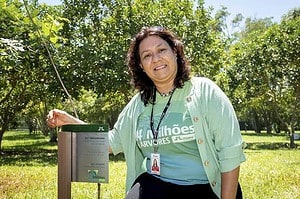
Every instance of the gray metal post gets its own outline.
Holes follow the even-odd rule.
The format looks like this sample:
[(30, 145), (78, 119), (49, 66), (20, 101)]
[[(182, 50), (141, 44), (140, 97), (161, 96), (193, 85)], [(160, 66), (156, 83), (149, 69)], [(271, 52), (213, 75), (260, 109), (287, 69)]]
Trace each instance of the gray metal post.
[(71, 145), (71, 132), (59, 132), (58, 135), (58, 199), (71, 199), (71, 158), (72, 154)]
[(100, 190), (101, 184), (99, 183), (97, 183), (98, 187), (97, 185), (98, 189), (98, 199), (100, 199), (101, 194)]
[(65, 125), (61, 127), (61, 130), (58, 134), (58, 199), (71, 199), (71, 182), (91, 182), (98, 183), (98, 198), (100, 198), (100, 182), (108, 183), (108, 168), (109, 164), (108, 147), (108, 125), (86, 124), (82, 125), (78, 124), (72, 125)]

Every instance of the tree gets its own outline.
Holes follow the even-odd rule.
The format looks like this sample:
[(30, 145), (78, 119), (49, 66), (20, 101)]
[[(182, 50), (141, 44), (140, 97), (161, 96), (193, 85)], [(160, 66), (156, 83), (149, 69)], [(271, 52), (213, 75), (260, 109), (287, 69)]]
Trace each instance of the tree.
[[(231, 77), (230, 83), (233, 89), (233, 94), (236, 100), (236, 104), (246, 113), (248, 112), (249, 116), (253, 118), (259, 118), (257, 124), (261, 123), (270, 131), (272, 126), (278, 121), (290, 132), (291, 142), (290, 146), (294, 148), (294, 143), (292, 139), (295, 127), (299, 121), (300, 110), (299, 109), (299, 78), (300, 71), (299, 62), (299, 45), (300, 40), (299, 36), (300, 26), (299, 16), (287, 21), (283, 21), (280, 25), (274, 24), (257, 34), (256, 28), (239, 42), (233, 46), (232, 51), (233, 65), (228, 72)], [(261, 128), (256, 129), (259, 132)]]
[[(199, 75), (206, 75), (214, 78), (223, 66), (222, 59), (217, 59), (224, 55), (222, 49), (222, 41), (213, 39), (216, 36), (210, 28), (210, 18), (204, 8), (202, 3), (196, 5), (191, 1), (154, 1), (150, 3), (144, 0), (128, 1), (121, 0), (115, 1), (101, 1), (95, 0), (87, 2), (65, 0), (63, 4), (64, 6), (64, 18), (70, 19), (65, 25), (62, 32), (62, 36), (67, 39), (65, 45), (59, 50), (62, 63), (59, 69), (70, 92), (76, 99), (81, 88), (95, 92), (99, 98), (98, 102), (106, 107), (105, 111), (97, 113), (111, 116), (107, 120), (112, 125), (118, 114), (134, 93), (129, 83), (129, 76), (125, 61), (128, 47), (131, 39), (142, 26), (164, 26), (173, 30), (183, 39), (186, 45), (186, 52), (192, 62), (193, 68), (193, 72)], [(114, 104), (114, 106), (106, 106), (109, 104)]]
[[(60, 24), (55, 21), (50, 15), (44, 15), (43, 11), (48, 7), (37, 7), (36, 0), (26, 7), (20, 1), (1, 1), (0, 12), (1, 10), (0, 21), (1, 27), (6, 27), (0, 29), (0, 53), (1, 51), (0, 63), (1, 67), (0, 72), (0, 88), (0, 148), (1, 150), (1, 143), (4, 132), (8, 130), (10, 124), (15, 118), (19, 114), (26, 108), (29, 103), (35, 104), (45, 100), (52, 93), (48, 89), (49, 81), (51, 81), (49, 74), (48, 59), (46, 59), (47, 53), (45, 49), (40, 44), (41, 37), (43, 37), (55, 40), (56, 35), (55, 34), (59, 29)], [(36, 28), (38, 27), (42, 29), (41, 34), (37, 36)], [(31, 9), (31, 16), (26, 13), (26, 9)]]
[(270, 83), (268, 95), (271, 106), (274, 107), (274, 112), (277, 118), (285, 127), (288, 130), (290, 138), (290, 144), (293, 149), (295, 146), (294, 139), (295, 127), (299, 125), (300, 117), (300, 61), (299, 57), (300, 49), (300, 15), (297, 17), (289, 19), (291, 20), (283, 21), (278, 27), (276, 26), (266, 33), (265, 37), (266, 45), (269, 47), (262, 52), (266, 55), (266, 65), (270, 72)]

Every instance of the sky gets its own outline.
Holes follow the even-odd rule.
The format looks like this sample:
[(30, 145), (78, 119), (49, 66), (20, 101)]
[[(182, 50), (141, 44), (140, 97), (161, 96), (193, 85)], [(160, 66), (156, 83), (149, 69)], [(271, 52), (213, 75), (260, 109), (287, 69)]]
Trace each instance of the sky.
[(222, 5), (226, 7), (227, 7), (228, 12), (231, 13), (231, 16), (235, 16), (236, 14), (240, 13), (245, 17), (255, 18), (257, 19), (269, 17), (273, 17), (273, 21), (280, 22), (280, 20), (283, 15), (288, 13), (288, 11), (294, 8), (300, 8), (300, 0), (205, 0), (205, 3), (206, 7), (211, 6), (216, 10), (220, 9)]
[[(205, 0), (205, 7), (212, 6), (215, 10), (219, 10), (221, 7), (221, 5), (227, 7), (227, 11), (232, 15), (229, 15), (233, 17), (237, 14), (240, 13), (245, 17), (257, 18), (257, 19), (269, 17), (273, 17), (273, 21), (280, 22), (281, 17), (285, 14), (287, 14), (289, 10), (293, 8), (300, 7), (300, 0)], [(59, 0), (40, 0), (38, 1), (43, 2), (51, 5), (57, 5), (62, 2)]]

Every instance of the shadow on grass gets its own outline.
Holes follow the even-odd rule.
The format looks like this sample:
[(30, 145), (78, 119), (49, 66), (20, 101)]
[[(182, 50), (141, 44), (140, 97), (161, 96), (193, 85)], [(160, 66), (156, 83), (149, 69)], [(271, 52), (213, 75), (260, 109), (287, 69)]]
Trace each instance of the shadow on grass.
[(41, 132), (37, 132), (36, 134), (29, 134), (29, 132), (25, 131), (15, 131), (11, 132), (8, 132), (4, 134), (4, 139), (8, 141), (25, 140), (34, 140), (34, 139), (36, 140), (45, 138), (45, 134), (44, 136)]
[[(57, 143), (51, 142), (45, 136), (41, 134), (33, 135), (29, 135), (29, 132), (23, 131), (13, 131), (5, 134), (4, 140), (9, 144), (2, 148), (4, 154), (0, 156), (0, 166), (4, 165), (9, 166), (9, 165), (18, 166), (54, 166), (58, 164), (58, 158)], [(121, 161), (126, 161), (123, 153), (116, 155), (109, 155), (109, 160), (114, 162)]]
[(2, 149), (4, 154), (0, 157), (0, 166), (3, 165), (26, 166), (52, 166), (57, 164), (57, 143), (48, 142), (44, 140), (38, 140), (37, 138), (36, 142), (31, 142), (25, 145), (20, 145), (8, 147), (6, 147)]
[[(35, 148), (25, 149), (21, 147), (15, 147), (17, 148), (6, 150), (4, 152), (4, 156), (3, 154), (0, 158), (0, 166), (4, 165), (9, 166), (9, 165), (18, 166), (54, 166), (58, 164), (58, 158), (57, 149), (40, 149), (42, 148), (33, 149)], [(120, 161), (125, 161), (125, 158), (123, 153), (119, 153), (121, 154), (114, 155), (110, 154), (109, 157), (109, 161), (117, 162)]]
[[(289, 143), (281, 142), (254, 142), (250, 143), (247, 143), (247, 145), (246, 149), (253, 150), (272, 150), (287, 149), (291, 149)], [(296, 148), (293, 149), (295, 149), (299, 148), (298, 147), (296, 144)]]
[[(3, 148), (4, 155), (0, 156), (0, 166), (4, 165), (25, 166), (53, 166), (57, 165), (58, 161), (57, 156), (57, 143), (52, 143), (47, 140), (44, 136), (40, 134), (36, 135), (29, 135), (29, 133), (23, 132), (13, 132), (5, 136), (5, 140), (9, 141), (11, 143), (15, 143), (13, 142), (22, 140), (27, 141), (21, 144), (10, 144), (9, 146)], [(290, 149), (289, 142), (251, 142), (247, 144), (246, 150), (269, 150)], [(109, 160), (114, 162), (121, 161), (125, 161), (125, 157), (123, 153), (119, 153), (121, 154), (115, 155), (109, 154)], [(281, 136), (283, 135), (265, 134), (261, 134), (245, 133), (242, 135), (255, 136)], [(297, 147), (296, 150), (300, 150), (299, 143), (296, 144)]]
[(109, 160), (112, 161), (116, 162), (119, 161), (125, 161), (125, 157), (123, 153), (121, 153), (116, 155), (110, 154), (109, 156)]
[(29, 135), (29, 132), (25, 131), (12, 131), (4, 134), (3, 140), (8, 144), (2, 146), (2, 150), (3, 154), (0, 158), (0, 166), (4, 165), (23, 166), (52, 166), (57, 164), (57, 143), (53, 142), (49, 142), (50, 138), (48, 138), (40, 133), (35, 135), (33, 134)]
[(34, 150), (27, 150), (9, 149), (11, 150), (6, 150), (4, 151), (4, 155), (1, 156), (0, 161), (0, 166), (5, 165), (10, 166), (8, 165), (19, 166), (52, 166), (57, 165), (57, 150), (38, 149)]
[(284, 137), (288, 135), (285, 133), (277, 133), (279, 134), (271, 133), (267, 134), (269, 133), (260, 133), (248, 132), (244, 132), (243, 130), (242, 135), (257, 137)]

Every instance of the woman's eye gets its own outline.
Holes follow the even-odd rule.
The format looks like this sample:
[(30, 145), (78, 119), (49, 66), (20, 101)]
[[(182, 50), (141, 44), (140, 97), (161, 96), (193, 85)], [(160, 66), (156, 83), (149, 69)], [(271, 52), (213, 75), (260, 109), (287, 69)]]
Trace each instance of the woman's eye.
[(147, 55), (144, 55), (143, 59), (146, 59), (150, 57), (150, 54), (145, 54)]

